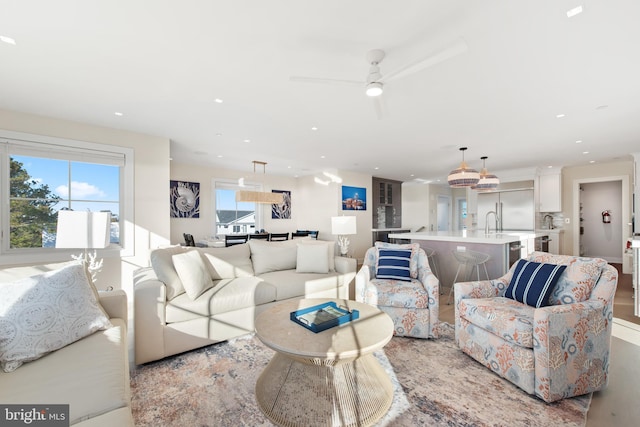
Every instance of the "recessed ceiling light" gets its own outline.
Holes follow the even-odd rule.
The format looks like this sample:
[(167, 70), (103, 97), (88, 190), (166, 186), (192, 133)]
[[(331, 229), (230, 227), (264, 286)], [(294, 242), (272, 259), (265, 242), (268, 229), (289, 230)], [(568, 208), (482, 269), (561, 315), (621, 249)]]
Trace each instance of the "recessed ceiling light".
[(293, 168), (291, 166), (287, 166), (288, 170), (289, 169)]
[(320, 158), (325, 159), (326, 156), (325, 155), (321, 155)]
[(313, 127), (310, 129), (315, 131), (319, 129), (318, 128), (314, 126), (315, 127)]
[(222, 135), (222, 133), (216, 133), (217, 138), (218, 137), (221, 137)]
[(554, 167), (552, 165), (548, 165), (548, 166), (546, 167), (550, 169)]
[(565, 114), (558, 114), (557, 113), (556, 118), (561, 118), (565, 117)]
[(580, 140), (576, 140), (575, 143), (578, 144), (582, 143), (584, 141)]
[(377, 167), (374, 167), (375, 170), (379, 170), (379, 167), (375, 166)]
[(567, 11), (567, 17), (570, 18), (575, 16), (583, 12), (583, 9), (582, 5), (581, 5)]
[(595, 160), (592, 160), (588, 163), (592, 163), (591, 164), (595, 163)]
[(122, 115), (123, 117), (123, 113), (121, 112), (115, 112), (114, 114), (117, 116), (121, 117)]
[(16, 45), (16, 43), (14, 39), (10, 37), (6, 36), (0, 36), (0, 41), (1, 41), (8, 44), (15, 45)]
[(223, 158), (223, 155), (217, 155), (217, 158)]
[(250, 139), (244, 139), (244, 142), (247, 143), (251, 142)]
[(587, 155), (585, 154), (589, 154), (589, 151), (583, 151), (582, 154)]
[(415, 175), (414, 174), (410, 174), (410, 177), (414, 177)]
[(223, 100), (219, 98), (217, 98), (216, 97), (215, 102), (220, 104), (223, 103)]

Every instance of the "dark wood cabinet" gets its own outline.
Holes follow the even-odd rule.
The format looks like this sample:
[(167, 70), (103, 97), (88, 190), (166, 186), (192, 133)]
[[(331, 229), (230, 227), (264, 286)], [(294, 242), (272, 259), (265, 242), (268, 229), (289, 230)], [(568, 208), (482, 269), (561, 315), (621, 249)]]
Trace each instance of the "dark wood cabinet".
[(373, 228), (379, 229), (382, 228), (397, 228), (401, 227), (401, 186), (402, 182), (375, 177), (372, 178), (373, 198), (372, 214), (373, 216)]

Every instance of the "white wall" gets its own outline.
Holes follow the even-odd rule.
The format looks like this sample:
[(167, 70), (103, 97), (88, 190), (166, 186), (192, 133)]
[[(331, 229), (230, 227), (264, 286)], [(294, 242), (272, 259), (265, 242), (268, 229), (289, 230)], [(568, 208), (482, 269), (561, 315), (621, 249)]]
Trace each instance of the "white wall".
[(402, 227), (414, 230), (424, 226), (426, 231), (429, 229), (429, 198), (430, 186), (423, 183), (403, 182), (402, 187)]
[[(343, 184), (333, 183), (326, 186), (315, 182), (313, 176), (306, 176), (298, 178), (279, 176), (267, 173), (259, 178), (266, 191), (274, 189), (291, 191), (292, 207), (292, 216), (290, 220), (271, 219), (271, 211), (267, 208), (263, 209), (261, 215), (264, 229), (271, 232), (290, 232), (300, 229), (319, 230), (319, 240), (337, 240), (331, 233), (331, 216), (352, 215), (357, 217), (358, 235), (350, 236), (350, 255), (362, 260), (365, 251), (372, 245), (371, 180), (372, 176), (345, 171), (327, 171), (343, 178)], [(215, 218), (212, 208), (212, 183), (214, 179), (236, 180), (242, 175), (247, 175), (240, 171), (171, 162), (171, 179), (200, 183), (200, 219), (171, 218), (171, 243), (176, 244), (183, 242), (183, 233), (189, 233), (193, 235), (196, 242), (211, 235)], [(366, 188), (368, 206), (366, 211), (341, 211), (341, 191), (342, 185)], [(169, 205), (167, 180), (167, 205)]]
[[(169, 242), (169, 209), (168, 194), (170, 143), (169, 139), (109, 128), (4, 110), (0, 110), (0, 128), (6, 130), (132, 148), (135, 152), (134, 201), (134, 256), (121, 257), (111, 254), (105, 254), (103, 271), (98, 275), (98, 288), (109, 286), (125, 289), (131, 297), (133, 272), (137, 267), (149, 265), (149, 249)], [(48, 262), (66, 261), (55, 254)]]
[[(587, 183), (581, 185), (580, 200), (582, 207), (582, 220), (581, 225), (584, 229), (584, 234), (580, 235), (582, 249), (584, 256), (603, 258), (610, 262), (622, 263), (622, 216), (620, 210), (622, 203), (622, 184), (619, 180), (603, 182)], [(602, 222), (602, 215), (603, 210), (611, 210), (611, 223), (606, 224)]]
[[(608, 177), (617, 177), (624, 176), (628, 178), (628, 182), (633, 183), (634, 166), (633, 162), (630, 158), (629, 160), (606, 163), (598, 163), (591, 165), (571, 167), (564, 167), (562, 171), (562, 211), (565, 222), (568, 218), (569, 222), (564, 224), (564, 237), (562, 246), (564, 254), (571, 255), (579, 255), (574, 249), (574, 236), (577, 239), (579, 231), (579, 217), (578, 206), (579, 194), (573, 190), (577, 187), (576, 183), (587, 181), (609, 180)], [(631, 183), (627, 192), (622, 194), (623, 201), (628, 207), (628, 212), (621, 212), (622, 218), (631, 218), (631, 211), (633, 190), (633, 186)], [(623, 222), (621, 229), (624, 227), (623, 235), (625, 238), (631, 235), (631, 226), (626, 226)], [(621, 209), (619, 206), (611, 209)]]

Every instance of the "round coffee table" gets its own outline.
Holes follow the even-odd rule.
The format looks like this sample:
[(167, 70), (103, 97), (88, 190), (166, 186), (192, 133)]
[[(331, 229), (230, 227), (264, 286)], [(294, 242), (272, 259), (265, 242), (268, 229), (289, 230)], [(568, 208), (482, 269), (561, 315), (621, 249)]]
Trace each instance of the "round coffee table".
[[(256, 318), (256, 334), (265, 345), (276, 351), (275, 355), (258, 379), (255, 390), (258, 404), (265, 416), (280, 426), (362, 426), (372, 425), (388, 411), (393, 399), (393, 387), (389, 377), (372, 353), (390, 342), (393, 334), (393, 322), (389, 316), (373, 306), (348, 300), (307, 299), (285, 302), (272, 306)], [(359, 318), (345, 324), (316, 333), (290, 320), (290, 313), (299, 309), (328, 302), (333, 301), (349, 310), (359, 309)]]

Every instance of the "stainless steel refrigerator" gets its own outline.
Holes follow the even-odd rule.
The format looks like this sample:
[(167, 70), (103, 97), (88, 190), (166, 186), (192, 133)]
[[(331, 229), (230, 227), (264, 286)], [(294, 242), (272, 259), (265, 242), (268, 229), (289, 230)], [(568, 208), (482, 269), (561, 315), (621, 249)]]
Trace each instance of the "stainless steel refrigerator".
[[(533, 189), (524, 189), (522, 190), (507, 190), (498, 192), (484, 193), (479, 193), (477, 197), (478, 219), (478, 230), (485, 230), (485, 222), (487, 213), (491, 211), (497, 212), (501, 223), (501, 230), (527, 231), (534, 230), (535, 226), (535, 214), (534, 193)], [(495, 228), (495, 220), (493, 215), (489, 215), (489, 227), (492, 232)]]

